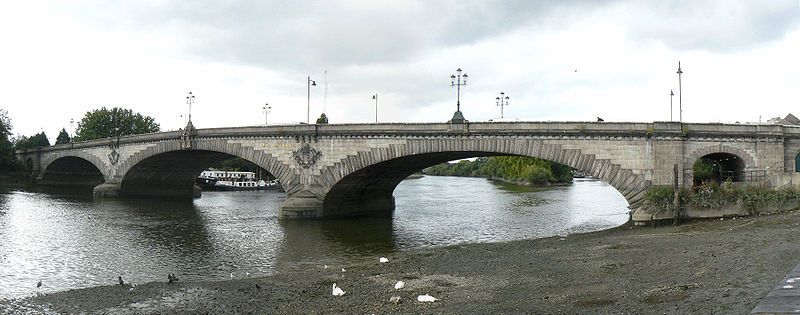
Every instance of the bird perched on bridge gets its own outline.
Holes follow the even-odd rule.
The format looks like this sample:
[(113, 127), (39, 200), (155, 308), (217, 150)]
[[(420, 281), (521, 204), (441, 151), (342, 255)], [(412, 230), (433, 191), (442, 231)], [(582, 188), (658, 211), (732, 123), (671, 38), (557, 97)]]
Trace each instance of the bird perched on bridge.
[(603, 118), (597, 117), (597, 121), (599, 122), (603, 122), (605, 120), (601, 119)]
[(119, 285), (124, 285), (124, 282), (122, 277), (120, 276), (122, 275), (118, 276), (118, 279)]

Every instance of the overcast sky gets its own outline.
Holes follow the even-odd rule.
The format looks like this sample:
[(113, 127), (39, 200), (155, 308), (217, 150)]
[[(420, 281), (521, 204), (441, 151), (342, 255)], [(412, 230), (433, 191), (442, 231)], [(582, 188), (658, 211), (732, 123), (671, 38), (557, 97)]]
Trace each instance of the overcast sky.
[[(128, 108), (155, 118), (164, 131), (182, 127), (188, 109), (184, 99), (190, 90), (196, 97), (191, 120), (199, 128), (264, 124), (263, 104), (270, 103), (269, 124), (306, 122), (307, 75), (318, 83), (311, 90), (311, 121), (321, 114), (324, 106), (331, 123), (358, 123), (375, 121), (375, 104), (370, 95), (378, 93), (378, 120), (382, 122), (444, 122), (451, 118), (456, 106), (456, 89), (450, 87), (450, 77), (459, 66), (470, 77), (462, 92), (462, 113), (470, 121), (486, 121), (500, 116), (495, 99), (502, 90), (511, 98), (505, 116), (525, 120), (582, 121), (601, 117), (608, 121), (661, 121), (670, 120), (670, 89), (674, 90), (674, 119), (678, 120), (678, 60), (682, 66), (683, 121), (693, 122), (755, 122), (800, 111), (800, 0), (775, 1), (379, 1), (86, 1), (3, 1), (0, 6), (0, 108), (7, 109), (16, 134), (31, 135), (43, 129), (53, 143), (60, 128), (70, 129), (70, 119), (80, 120), (86, 112), (103, 106)], [(327, 94), (324, 82), (327, 69)]]

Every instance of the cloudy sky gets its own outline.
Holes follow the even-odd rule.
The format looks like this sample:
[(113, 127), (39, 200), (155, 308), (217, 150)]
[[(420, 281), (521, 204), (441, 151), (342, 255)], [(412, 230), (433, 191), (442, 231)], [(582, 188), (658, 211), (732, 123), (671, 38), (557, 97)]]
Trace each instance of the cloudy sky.
[(155, 118), (165, 131), (184, 125), (185, 97), (191, 91), (196, 97), (191, 119), (198, 128), (264, 124), (263, 104), (270, 104), (269, 124), (306, 121), (307, 75), (319, 84), (311, 89), (311, 121), (325, 110), (332, 123), (369, 122), (375, 121), (374, 93), (378, 93), (379, 122), (444, 122), (455, 112), (456, 92), (448, 79), (460, 66), (470, 77), (462, 92), (462, 111), (469, 121), (486, 121), (500, 116), (495, 99), (502, 90), (511, 98), (505, 116), (525, 120), (580, 121), (601, 117), (608, 121), (662, 121), (670, 119), (670, 89), (675, 90), (674, 120), (678, 120), (678, 60), (682, 66), (683, 120), (693, 122), (753, 122), (800, 111), (800, 8), (799, 0), (773, 1), (468, 1), (345, 1), (75, 1), (5, 1), (0, 4), (0, 106), (8, 111), (16, 134), (30, 135), (44, 129), (53, 143), (58, 131), (91, 110), (104, 106), (129, 108)]

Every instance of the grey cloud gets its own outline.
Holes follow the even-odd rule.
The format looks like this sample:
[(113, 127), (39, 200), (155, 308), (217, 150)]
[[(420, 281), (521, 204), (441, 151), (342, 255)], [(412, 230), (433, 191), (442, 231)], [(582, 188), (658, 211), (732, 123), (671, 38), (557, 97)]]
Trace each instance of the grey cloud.
[(636, 40), (661, 42), (666, 46), (676, 50), (704, 50), (723, 53), (733, 51), (756, 48), (782, 38), (788, 33), (797, 29), (800, 19), (800, 7), (797, 1), (780, 1), (748, 2), (720, 1), (672, 1), (655, 4), (648, 3), (646, 7), (634, 5), (628, 16), (631, 21), (629, 26), (631, 37)]

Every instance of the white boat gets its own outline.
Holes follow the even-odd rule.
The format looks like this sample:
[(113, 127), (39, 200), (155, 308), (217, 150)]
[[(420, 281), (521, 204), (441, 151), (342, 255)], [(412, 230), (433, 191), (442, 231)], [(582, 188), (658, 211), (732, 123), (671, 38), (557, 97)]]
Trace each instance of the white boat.
[(239, 190), (273, 190), (282, 189), (277, 180), (266, 181), (262, 179), (257, 179), (254, 172), (237, 171), (215, 170), (211, 169), (202, 172), (195, 182), (204, 190), (220, 190), (224, 191)]

